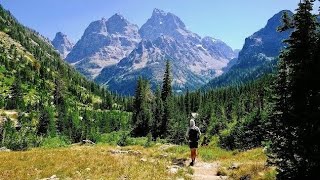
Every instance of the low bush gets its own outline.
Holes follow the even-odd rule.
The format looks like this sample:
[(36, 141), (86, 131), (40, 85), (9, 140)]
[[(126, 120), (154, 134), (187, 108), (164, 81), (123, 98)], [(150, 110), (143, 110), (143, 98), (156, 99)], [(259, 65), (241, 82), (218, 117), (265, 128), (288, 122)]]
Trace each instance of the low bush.
[(71, 144), (71, 141), (67, 138), (63, 136), (57, 136), (55, 137), (49, 137), (43, 138), (43, 139), (40, 146), (46, 148), (53, 148), (62, 147), (66, 147)]
[[(127, 131), (115, 131), (113, 132), (101, 135), (98, 141), (98, 143), (102, 144), (117, 145), (121, 146), (138, 145), (146, 147), (150, 147), (154, 145), (156, 143), (152, 141), (152, 136), (144, 137), (130, 137), (130, 133)], [(166, 141), (158, 139), (157, 143), (163, 143)]]
[(26, 150), (33, 147), (38, 147), (42, 139), (35, 135), (34, 131), (29, 127), (22, 127), (21, 129), (17, 130), (12, 121), (10, 119), (4, 123), (0, 133), (1, 140), (0, 145), (12, 150), (17, 151), (22, 150)]

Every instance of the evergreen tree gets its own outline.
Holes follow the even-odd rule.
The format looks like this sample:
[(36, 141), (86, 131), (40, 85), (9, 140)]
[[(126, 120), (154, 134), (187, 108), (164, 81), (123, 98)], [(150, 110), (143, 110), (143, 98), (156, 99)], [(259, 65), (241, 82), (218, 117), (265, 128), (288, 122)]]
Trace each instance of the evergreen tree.
[(63, 85), (61, 80), (56, 79), (55, 82), (55, 87), (53, 95), (54, 97), (54, 104), (57, 106), (63, 106), (64, 104), (64, 98), (63, 96), (64, 92), (63, 94), (64, 88), (63, 90), (64, 85)]
[(85, 110), (83, 113), (82, 120), (81, 118), (82, 128), (82, 134), (81, 139), (84, 140), (89, 139), (90, 128), (92, 124), (91, 118), (90, 114), (91, 115), (88, 110)]
[(19, 77), (16, 77), (12, 86), (10, 90), (11, 90), (10, 104), (9, 108), (12, 109), (18, 109), (23, 108), (23, 94), (21, 85), (21, 81)]
[(152, 116), (151, 105), (152, 99), (152, 95), (149, 83), (147, 80), (142, 79), (142, 77), (139, 77), (137, 84), (135, 97), (134, 104), (134, 108), (132, 120), (133, 124), (133, 128), (132, 132), (134, 136), (145, 136), (150, 132), (150, 128)]
[(276, 164), (278, 169), (277, 179), (311, 179), (317, 177), (317, 172), (320, 168), (320, 162), (318, 158), (320, 154), (319, 142), (314, 139), (319, 136), (319, 131), (320, 127), (319, 122), (319, 104), (317, 103), (315, 94), (319, 94), (319, 90), (314, 85), (318, 81), (314, 77), (318, 74), (314, 67), (320, 59), (315, 58), (317, 44), (316, 39), (316, 21), (315, 17), (312, 13), (313, 4), (314, 0), (305, 0), (300, 3), (292, 23), (288, 23), (286, 19), (284, 29), (293, 27), (294, 31), (286, 42), (288, 43), (288, 47), (283, 51), (280, 57), (278, 80), (275, 89), (277, 97), (274, 109), (274, 113), (271, 119), (271, 123), (273, 127), (271, 131), (272, 148), (272, 162)]
[(169, 96), (170, 97), (172, 94), (172, 89), (171, 85), (172, 81), (171, 72), (171, 67), (170, 62), (168, 59), (166, 62), (166, 67), (163, 79), (162, 91), (161, 93), (162, 101), (165, 102)]
[(161, 134), (160, 129), (162, 121), (164, 110), (163, 103), (161, 97), (161, 92), (159, 87), (157, 87), (157, 89), (155, 93), (155, 97), (153, 111), (153, 118), (152, 131), (152, 135), (154, 139), (158, 138)]
[(185, 110), (188, 118), (189, 117), (191, 116), (191, 108), (190, 95), (189, 90), (188, 88), (185, 96), (185, 103), (184, 101), (185, 105)]
[(65, 105), (59, 106), (57, 108), (58, 113), (57, 122), (57, 131), (62, 134), (67, 133), (67, 117), (68, 109), (70, 108), (67, 104), (63, 104)]
[(172, 111), (172, 99), (171, 97), (172, 93), (172, 89), (171, 85), (172, 81), (171, 72), (171, 66), (169, 60), (167, 60), (166, 63), (166, 67), (164, 75), (162, 88), (161, 97), (164, 104), (164, 113), (161, 124), (160, 128), (160, 132), (161, 136), (165, 136), (167, 132), (169, 122), (172, 117), (171, 113)]
[(54, 119), (54, 115), (53, 110), (52, 108), (47, 106), (43, 106), (40, 111), (39, 124), (38, 122), (37, 134), (40, 135), (44, 136), (48, 135), (54, 137), (56, 133), (56, 129)]

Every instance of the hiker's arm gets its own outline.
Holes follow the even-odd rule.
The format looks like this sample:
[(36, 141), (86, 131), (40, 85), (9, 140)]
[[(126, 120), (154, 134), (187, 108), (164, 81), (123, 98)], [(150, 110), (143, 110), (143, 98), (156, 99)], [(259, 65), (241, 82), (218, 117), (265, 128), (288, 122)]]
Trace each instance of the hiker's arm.
[(189, 141), (189, 128), (188, 128), (185, 135), (186, 140)]
[(199, 136), (201, 136), (202, 132), (201, 134), (200, 128), (197, 128), (198, 132), (199, 132)]

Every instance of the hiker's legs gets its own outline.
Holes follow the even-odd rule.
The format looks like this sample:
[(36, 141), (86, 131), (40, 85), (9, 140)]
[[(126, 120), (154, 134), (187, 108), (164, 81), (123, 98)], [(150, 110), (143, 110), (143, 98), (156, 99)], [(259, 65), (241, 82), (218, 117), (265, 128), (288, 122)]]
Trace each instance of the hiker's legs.
[(191, 151), (191, 160), (194, 161), (195, 161), (195, 160), (197, 153), (197, 149), (196, 148), (192, 148)]

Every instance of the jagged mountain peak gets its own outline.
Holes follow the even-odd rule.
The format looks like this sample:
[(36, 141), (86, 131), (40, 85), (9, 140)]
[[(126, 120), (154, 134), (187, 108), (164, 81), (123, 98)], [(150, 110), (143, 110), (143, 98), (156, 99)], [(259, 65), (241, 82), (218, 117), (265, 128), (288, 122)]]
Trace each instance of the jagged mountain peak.
[(153, 15), (160, 15), (165, 16), (167, 13), (164, 11), (160, 9), (156, 8), (154, 8), (152, 16)]
[(64, 33), (60, 32), (56, 33), (55, 37), (51, 43), (55, 48), (61, 54), (62, 58), (65, 58), (69, 53), (72, 49), (74, 45), (68, 38)]
[(264, 28), (261, 29), (261, 30), (254, 34), (255, 35), (260, 34), (258, 33), (263, 34), (267, 33), (265, 32), (274, 33), (278, 33), (277, 30), (278, 27), (282, 25), (282, 17), (284, 13), (286, 13), (290, 16), (293, 16), (293, 12), (292, 12), (289, 10), (282, 10), (270, 18), (267, 22), (267, 23)]
[(84, 33), (84, 35), (87, 35), (95, 33), (99, 34), (103, 34), (107, 33), (107, 29), (106, 24), (107, 20), (104, 18), (103, 18), (100, 20), (94, 21), (90, 23), (88, 27), (86, 29)]
[(68, 36), (66, 35), (65, 34), (61, 32), (57, 32), (55, 36), (55, 40), (57, 38), (62, 38)]
[(140, 28), (139, 32), (142, 38), (153, 40), (157, 38), (162, 35), (167, 35), (172, 36), (176, 38), (178, 38), (178, 36), (187, 35), (188, 35), (189, 31), (187, 30), (185, 25), (180, 18), (173, 14), (169, 12), (168, 13), (164, 11), (158, 9), (154, 9), (151, 18), (149, 18), (145, 24)]
[(116, 13), (108, 19), (103, 18), (103, 19), (92, 22), (87, 28), (81, 38), (77, 43), (66, 59), (70, 63), (74, 63), (74, 66), (81, 72), (91, 78), (97, 76), (104, 67), (110, 66), (118, 63), (122, 59), (128, 55), (136, 46), (141, 40), (140, 36), (138, 32), (138, 26), (129, 22), (129, 21), (120, 14)]
[(137, 32), (138, 30), (138, 26), (129, 22), (125, 17), (118, 13), (117, 13), (110, 17), (106, 23), (108, 33), (113, 34), (114, 34), (121, 33), (119, 34), (129, 33), (133, 30)]
[(112, 23), (116, 24), (120, 26), (126, 26), (130, 24), (130, 22), (122, 15), (118, 13), (117, 13), (113, 15), (106, 21), (107, 24), (110, 23), (108, 24)]

